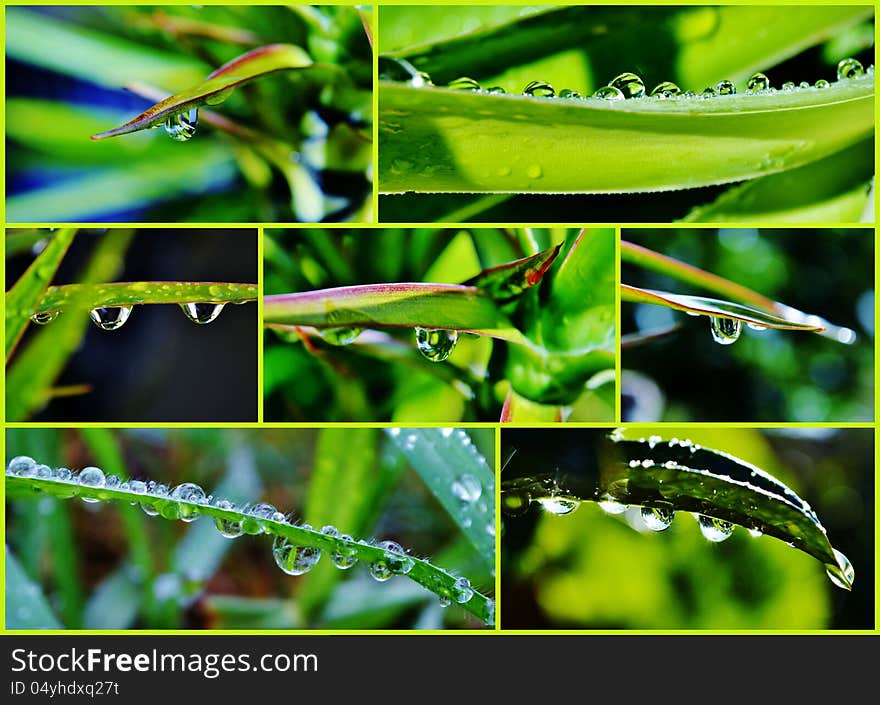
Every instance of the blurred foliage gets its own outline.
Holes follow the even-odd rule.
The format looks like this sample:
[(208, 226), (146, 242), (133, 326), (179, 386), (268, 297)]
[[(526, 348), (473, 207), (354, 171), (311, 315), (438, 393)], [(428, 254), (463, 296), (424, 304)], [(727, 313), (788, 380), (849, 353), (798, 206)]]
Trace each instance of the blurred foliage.
[[(91, 221), (150, 221), (179, 222), (371, 220), (371, 138), (372, 53), (366, 28), (371, 21), (371, 10), (344, 6), (207, 6), (121, 6), (10, 8), (7, 14), (7, 220), (18, 222)], [(199, 83), (214, 69), (251, 49), (273, 43), (289, 43), (305, 48), (317, 65), (306, 70), (277, 72), (239, 89), (215, 111), (251, 132), (252, 138), (243, 138), (241, 131), (212, 129), (203, 118), (194, 138), (184, 145), (170, 140), (161, 129), (96, 143), (88, 137), (126, 121), (163, 97)]]
[[(254, 338), (258, 315), (255, 301), (241, 306), (226, 305), (215, 322), (199, 326), (188, 320), (177, 304), (135, 306), (127, 323), (115, 331), (98, 330), (85, 311), (64, 312), (44, 326), (28, 323), (21, 341), (6, 365), (6, 420), (87, 421), (255, 421), (257, 417), (257, 353)], [(254, 230), (195, 230), (179, 231), (148, 229), (144, 230), (79, 230), (52, 280), (44, 278), (42, 284), (97, 284), (118, 281), (191, 281), (257, 283), (257, 238)], [(6, 281), (10, 286), (20, 278), (53, 235), (50, 230), (26, 231), (6, 230)]]
[(568, 420), (611, 420), (614, 409), (613, 347), (614, 336), (613, 239), (611, 230), (579, 231), (560, 229), (405, 230), (387, 228), (366, 230), (265, 231), (264, 240), (264, 293), (268, 295), (383, 282), (419, 282), (462, 283), (484, 270), (564, 243), (560, 253), (541, 282), (515, 299), (497, 303), (530, 342), (530, 347), (462, 333), (448, 362), (429, 362), (417, 352), (412, 329), (398, 328), (365, 331), (352, 345), (334, 346), (314, 335), (267, 330), (264, 339), (264, 395), (266, 420), (442, 422), (498, 420), (507, 396), (517, 399), (515, 421), (544, 418), (548, 414)]
[[(874, 246), (872, 230), (700, 230), (668, 229), (660, 230), (623, 230), (622, 238), (742, 284), (774, 300), (855, 330), (858, 337), (853, 345), (843, 345), (815, 334), (780, 330), (754, 331), (745, 327), (737, 343), (725, 347), (713, 343), (706, 317), (692, 318), (659, 306), (623, 304), (622, 311), (622, 334), (680, 325), (672, 334), (623, 351), (623, 421), (867, 421), (873, 419), (874, 357)], [(621, 282), (637, 286), (687, 294), (705, 293), (668, 278), (624, 263)]]
[[(705, 541), (694, 519), (679, 512), (669, 529), (662, 532), (636, 531), (629, 523), (638, 507), (618, 516), (606, 515), (594, 502), (585, 502), (571, 515), (554, 516), (533, 505), (527, 515), (502, 518), (502, 628), (669, 629), (872, 629), (874, 624), (874, 514), (873, 431), (865, 429), (709, 429), (694, 427), (639, 428), (639, 433), (691, 439), (702, 446), (722, 450), (755, 464), (786, 483), (813, 506), (835, 546), (849, 557), (856, 571), (853, 592), (842, 591), (830, 582), (821, 563), (771, 537), (752, 538), (744, 528), (736, 527), (732, 536), (721, 544)], [(502, 431), (502, 457), (516, 446), (516, 430)], [(607, 431), (581, 431), (585, 445), (601, 445)]]
[[(402, 577), (378, 584), (363, 565), (341, 572), (325, 557), (306, 575), (291, 578), (274, 565), (271, 540), (264, 536), (221, 537), (208, 518), (189, 524), (144, 515), (138, 507), (109, 503), (88, 503), (45, 497), (7, 502), (6, 538), (26, 577), (41, 586), (51, 607), (67, 629), (78, 626), (108, 629), (156, 628), (255, 629), (308, 628), (480, 628), (484, 625), (460, 608), (440, 609), (436, 595)], [(77, 468), (93, 464), (122, 478), (151, 479), (172, 486), (185, 481), (200, 484), (209, 493), (238, 503), (264, 501), (318, 528), (329, 523), (358, 538), (393, 539), (413, 553), (471, 580), (473, 587), (490, 596), (494, 592), (493, 563), (477, 553), (431, 492), (390, 437), (376, 429), (272, 430), (154, 429), (125, 430), (8, 429), (6, 456), (28, 455), (54, 467), (62, 465)], [(494, 466), (494, 432), (473, 428), (466, 432), (490, 466)]]
[[(446, 6), (382, 7), (378, 46), (380, 55), (405, 58), (440, 86), (464, 75), (485, 87), (496, 86), (516, 95), (535, 79), (588, 95), (622, 72), (633, 71), (643, 78), (648, 90), (662, 81), (673, 81), (685, 91), (700, 91), (722, 80), (733, 80), (741, 89), (752, 72), (764, 71), (777, 89), (785, 82), (835, 80), (837, 61), (854, 56), (866, 66), (873, 63), (873, 14), (870, 7), (674, 7)], [(591, 222), (657, 222), (689, 218), (736, 221), (781, 219), (790, 222), (858, 222), (863, 214), (873, 173), (873, 137), (867, 137), (822, 163), (821, 169), (799, 168), (749, 181), (747, 190), (738, 184), (674, 190), (658, 193), (620, 193), (617, 187), (598, 194), (453, 194), (411, 193), (379, 196), (381, 222), (582, 222), (587, 212)], [(671, 156), (679, 161), (712, 155), (712, 137), (705, 137), (695, 155), (682, 148), (672, 155), (639, 157), (627, 151), (626, 162), (636, 175), (646, 162)], [(544, 148), (535, 156), (551, 166), (569, 157), (562, 129), (557, 155)], [(536, 147), (534, 138), (520, 137), (521, 147), (511, 146), (511, 160)], [(724, 173), (726, 140), (717, 137), (719, 173)], [(448, 148), (465, 160), (468, 147), (457, 142)], [(397, 166), (419, 164), (400, 156)], [(584, 168), (602, 170), (600, 158)], [(447, 135), (434, 135), (438, 142), (456, 133), (452, 127)], [(476, 162), (467, 167), (485, 178)], [(389, 115), (386, 129), (392, 133), (394, 120)], [(536, 134), (546, 126), (533, 123)], [(833, 120), (824, 129), (834, 130)]]

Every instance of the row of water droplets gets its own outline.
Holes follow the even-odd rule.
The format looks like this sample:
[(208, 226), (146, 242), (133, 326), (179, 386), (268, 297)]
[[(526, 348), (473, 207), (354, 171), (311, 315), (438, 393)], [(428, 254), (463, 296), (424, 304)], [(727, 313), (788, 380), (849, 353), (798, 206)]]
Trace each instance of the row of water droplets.
[[(7, 464), (6, 475), (55, 481), (59, 485), (53, 494), (59, 497), (74, 497), (83, 487), (98, 494), (103, 489), (144, 495), (142, 502), (132, 501), (131, 505), (139, 505), (147, 515), (192, 522), (200, 518), (199, 505), (236, 513), (236, 518), (214, 517), (215, 527), (224, 538), (233, 539), (245, 535), (268, 533), (264, 522), (272, 522), (290, 525), (306, 531), (315, 531), (309, 524), (293, 524), (290, 516), (284, 514), (268, 503), (236, 505), (228, 500), (215, 498), (193, 483), (183, 483), (172, 488), (156, 482), (135, 480), (125, 481), (114, 475), (107, 476), (99, 467), (87, 467), (76, 473), (65, 467), (53, 469), (26, 456), (16, 456)], [(348, 570), (358, 562), (359, 545), (381, 549), (383, 553), (368, 564), (369, 573), (376, 581), (385, 582), (395, 575), (407, 575), (413, 568), (416, 561), (395, 541), (355, 540), (352, 536), (340, 533), (336, 527), (328, 525), (320, 529), (320, 534), (335, 539), (335, 548), (330, 553), (330, 560), (337, 569)], [(276, 536), (271, 547), (275, 563), (286, 575), (297, 576), (308, 572), (321, 560), (323, 549), (313, 546), (302, 546), (283, 536)], [(465, 604), (473, 598), (474, 591), (466, 577), (458, 577), (449, 589), (439, 579), (432, 589), (440, 598), (440, 604), (445, 607), (452, 603)], [(80, 496), (85, 503), (98, 503), (101, 498), (93, 496)], [(68, 492), (62, 488), (69, 484)]]
[[(112, 307), (100, 307), (89, 310), (89, 317), (96, 326), (103, 330), (115, 330), (121, 328), (129, 318), (133, 308), (131, 305)], [(202, 325), (210, 323), (218, 317), (225, 305), (225, 303), (191, 302), (179, 304), (181, 309), (189, 320), (197, 324)], [(60, 315), (62, 311), (52, 311), (50, 312), (40, 312), (32, 315), (30, 320), (39, 325), (45, 325), (55, 320)]]
[[(417, 350), (428, 360), (434, 362), (442, 362), (449, 358), (456, 346), (460, 335), (457, 330), (433, 329), (414, 327)], [(365, 329), (358, 327), (333, 327), (320, 330), (322, 339), (332, 345), (343, 346), (353, 343)]]
[[(624, 72), (593, 92), (591, 96), (585, 96), (574, 90), (566, 88), (557, 92), (551, 84), (542, 80), (531, 81), (523, 90), (523, 95), (543, 98), (586, 99), (590, 98), (611, 101), (651, 98), (659, 100), (676, 99), (709, 98), (736, 94), (737, 90), (733, 81), (723, 80), (698, 92), (684, 91), (673, 82), (663, 81), (649, 91), (641, 77), (632, 72)], [(840, 61), (837, 67), (837, 81), (844, 81), (873, 75), (875, 69), (871, 64), (866, 70), (857, 59), (849, 58)], [(498, 94), (507, 93), (499, 86), (483, 87), (471, 77), (459, 77), (445, 85), (447, 89)], [(430, 76), (417, 70), (405, 61), (397, 59), (398, 74), (406, 77), (409, 84), (416, 87), (433, 86)], [(746, 95), (777, 93), (770, 80), (764, 73), (754, 73), (746, 83)], [(778, 90), (787, 93), (808, 89), (825, 89), (831, 85), (827, 80), (821, 79), (812, 84), (804, 81), (797, 84), (791, 81), (783, 83)]]

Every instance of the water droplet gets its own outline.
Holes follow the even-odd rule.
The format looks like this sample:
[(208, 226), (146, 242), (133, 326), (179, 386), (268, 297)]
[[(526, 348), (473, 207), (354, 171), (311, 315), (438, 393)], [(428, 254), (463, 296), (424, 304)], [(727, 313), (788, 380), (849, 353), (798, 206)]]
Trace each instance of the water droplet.
[[(214, 521), (218, 531), (224, 538), (233, 539), (242, 535), (242, 529), (241, 522), (236, 520), (217, 517)], [(224, 499), (218, 501), (215, 506), (222, 510), (235, 511), (236, 507), (233, 503)]]
[(45, 325), (56, 319), (60, 313), (59, 311), (54, 311), (52, 312), (42, 312), (36, 313), (31, 316), (31, 320), (36, 324), (41, 325)]
[(176, 141), (187, 141), (195, 134), (198, 121), (198, 108), (193, 108), (186, 112), (179, 113), (169, 116), (164, 125), (166, 133), (170, 138)]
[[(350, 545), (340, 546), (339, 549), (331, 553), (331, 560), (336, 568), (347, 570), (357, 563), (356, 547)], [(342, 540), (350, 543), (354, 541), (351, 536), (344, 534), (338, 537)]]
[(625, 96), (621, 90), (612, 86), (604, 86), (595, 91), (592, 95), (592, 97), (605, 100), (624, 100)]
[(241, 526), (243, 532), (250, 535), (257, 535), (263, 533), (264, 529), (262, 523), (263, 520), (271, 519), (277, 510), (272, 504), (260, 503), (249, 509), (248, 514), (242, 521)]
[(549, 513), (556, 515), (566, 515), (575, 511), (581, 504), (577, 501), (556, 497), (542, 498), (537, 500), (543, 509)]
[(716, 343), (723, 345), (729, 345), (735, 343), (740, 336), (742, 328), (742, 322), (737, 319), (725, 318), (713, 316), (710, 319), (710, 328), (713, 339)]
[(147, 490), (146, 483), (138, 480), (134, 480), (130, 482), (130, 491), (136, 494), (145, 494)]
[(22, 477), (28, 477), (32, 476), (36, 467), (36, 462), (33, 458), (26, 456), (16, 456), (9, 461), (6, 471), (7, 474)]
[[(171, 494), (171, 498), (183, 502), (194, 504), (204, 504), (206, 500), (206, 495), (203, 489), (199, 485), (192, 483), (184, 483), (175, 487)], [(199, 511), (195, 508), (181, 505), (179, 508), (179, 518), (186, 522), (191, 522), (196, 520), (199, 516)]]
[(701, 98), (710, 98), (715, 96), (717, 91), (712, 87), (706, 87), (700, 94)]
[(561, 90), (558, 94), (560, 98), (569, 99), (582, 99), (583, 97), (579, 92), (566, 88)]
[(526, 172), (527, 176), (532, 179), (540, 179), (543, 175), (543, 170), (541, 166), (537, 164), (532, 164), (527, 167)]
[(715, 89), (718, 95), (732, 95), (736, 93), (736, 89), (734, 84), (728, 80), (722, 80), (716, 84)]
[(34, 472), (34, 477), (38, 479), (51, 479), (53, 475), (52, 470), (48, 466), (43, 464), (36, 465)]
[(205, 97), (206, 99), (206, 104), (212, 106), (218, 105), (226, 101), (231, 95), (233, 90), (232, 88), (228, 88)]
[(555, 91), (551, 84), (544, 81), (536, 80), (531, 82), (523, 89), (523, 94), (530, 96), (551, 98), (555, 96)]
[(837, 68), (837, 76), (838, 80), (850, 79), (860, 77), (864, 74), (864, 69), (862, 65), (858, 60), (852, 58), (848, 58), (839, 62)]
[[(102, 470), (96, 467), (85, 467), (79, 474), (77, 478), (78, 484), (85, 487), (94, 488), (101, 488), (105, 486), (106, 482), (105, 476)], [(82, 497), (83, 501), (90, 503), (95, 503), (99, 501), (96, 497)]]
[(832, 549), (837, 560), (837, 565), (830, 564), (826, 564), (826, 572), (831, 581), (837, 586), (846, 590), (851, 590), (854, 580), (854, 569), (848, 558), (841, 552), (836, 549)]
[(132, 306), (123, 306), (119, 307), (104, 307), (92, 309), (89, 314), (91, 319), (95, 325), (104, 330), (115, 330), (123, 326), (128, 319), (132, 310)]
[(524, 491), (507, 491), (502, 493), (501, 498), (501, 508), (504, 513), (510, 516), (518, 516), (526, 513), (530, 507), (531, 498), (528, 492)]
[(469, 77), (459, 77), (448, 83), (446, 87), (453, 90), (478, 91), (480, 90), (480, 86), (477, 81)]
[(747, 80), (747, 90), (754, 92), (767, 91), (770, 87), (770, 80), (764, 73), (755, 73)]
[(502, 87), (498, 86), (493, 86), (484, 90), (490, 94), (506, 94), (506, 91)]
[(617, 88), (626, 98), (639, 98), (645, 96), (645, 86), (641, 78), (636, 74), (629, 72), (625, 72), (614, 78), (608, 85), (613, 88)]
[(831, 84), (826, 80), (822, 79), (815, 81), (814, 87), (818, 89), (824, 89), (828, 88)]
[(781, 87), (782, 91), (787, 92), (792, 92), (796, 89), (796, 85), (793, 81), (788, 81), (783, 83)]
[(321, 330), (320, 333), (322, 339), (330, 345), (339, 346), (347, 345), (355, 341), (363, 331), (365, 329), (358, 327), (335, 327)]
[(64, 467), (59, 467), (55, 472), (55, 479), (59, 481), (65, 482), (69, 482), (72, 478), (72, 472), (68, 468)]
[(378, 582), (384, 582), (390, 579), (393, 575), (392, 571), (384, 561), (374, 561), (370, 563), (369, 568), (370, 575)]
[(801, 81), (799, 84), (799, 88), (803, 89), (807, 89), (811, 87), (810, 84), (806, 81)]
[(339, 533), (338, 529), (334, 526), (330, 525), (324, 525), (321, 530), (321, 534), (333, 537), (338, 537)]
[(681, 90), (674, 82), (664, 81), (659, 84), (651, 91), (650, 95), (662, 99), (666, 99), (671, 98), (680, 94)]
[(747, 322), (747, 325), (749, 329), (756, 331), (766, 331), (767, 327), (762, 325), (751, 322)]
[(653, 531), (662, 531), (668, 528), (671, 524), (674, 518), (674, 510), (663, 508), (641, 507), (641, 518), (646, 527)]
[(732, 523), (719, 519), (698, 514), (697, 519), (701, 532), (706, 539), (711, 542), (721, 542), (730, 537), (733, 532), (734, 527)]
[(606, 513), (612, 515), (617, 515), (625, 513), (629, 506), (608, 500), (603, 500), (598, 502), (598, 506)]
[(412, 570), (414, 563), (412, 559), (407, 555), (399, 544), (393, 541), (386, 540), (379, 543), (379, 547), (385, 550), (384, 557), (384, 561), (390, 571), (394, 574), (399, 574), (403, 575), (407, 574)]
[(452, 493), (464, 503), (471, 504), (479, 500), (482, 493), (482, 487), (479, 481), (475, 476), (466, 473), (457, 477), (453, 482), (451, 486)]
[(452, 589), (452, 594), (456, 602), (460, 604), (463, 604), (469, 601), (474, 595), (474, 591), (472, 588), (468, 579), (460, 576), (454, 583)]
[(759, 529), (753, 528), (749, 528), (748, 531), (749, 535), (754, 538), (758, 538), (762, 536), (763, 536), (763, 534)]
[(215, 320), (224, 308), (224, 303), (184, 303), (179, 305), (188, 319), (197, 324), (207, 324)]
[(294, 576), (301, 575), (310, 571), (318, 562), (322, 554), (321, 550), (314, 547), (293, 545), (286, 537), (277, 536), (274, 541), (272, 550), (274, 559), (279, 568), (287, 574)]
[(450, 595), (444, 593), (439, 595), (439, 603), (442, 608), (446, 608), (450, 606), (452, 602)]
[(417, 327), (415, 330), (416, 341), (419, 352), (426, 358), (434, 362), (441, 362), (446, 360), (455, 348), (458, 338), (458, 332), (454, 330), (436, 329), (428, 329)]

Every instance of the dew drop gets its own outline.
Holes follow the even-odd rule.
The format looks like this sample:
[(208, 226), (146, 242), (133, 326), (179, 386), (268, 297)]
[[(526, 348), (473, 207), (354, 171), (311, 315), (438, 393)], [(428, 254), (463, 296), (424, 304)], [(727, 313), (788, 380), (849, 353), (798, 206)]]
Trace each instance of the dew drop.
[(508, 491), (501, 494), (501, 508), (504, 513), (510, 516), (518, 516), (526, 513), (530, 507), (531, 498), (528, 492), (524, 491)]
[[(217, 517), (214, 521), (216, 528), (222, 537), (229, 539), (235, 539), (243, 534), (241, 522), (236, 520)], [(229, 501), (224, 499), (218, 501), (215, 506), (220, 510), (236, 511), (235, 505)]]
[(783, 83), (781, 87), (782, 91), (787, 92), (792, 92), (796, 89), (796, 85), (793, 81), (788, 81)]
[(458, 331), (441, 329), (428, 329), (417, 327), (415, 331), (417, 348), (424, 357), (434, 362), (441, 362), (446, 360), (455, 348), (458, 338)]
[(542, 167), (538, 164), (532, 164), (527, 167), (526, 172), (527, 176), (532, 179), (540, 179), (543, 175), (543, 171)]
[(193, 322), (201, 325), (210, 323), (218, 317), (224, 307), (224, 303), (182, 303), (180, 306), (187, 318)]
[[(347, 570), (357, 563), (356, 549), (350, 545), (346, 545), (341, 547), (337, 550), (331, 553), (331, 560), (334, 566), (342, 570)], [(349, 543), (354, 541), (351, 536), (344, 534), (339, 536), (340, 539)]]
[(339, 533), (338, 529), (334, 526), (330, 525), (326, 525), (322, 527), (320, 532), (321, 534), (333, 537), (338, 537)]
[(627, 511), (628, 507), (629, 506), (608, 500), (603, 500), (598, 502), (598, 505), (603, 512), (610, 515), (617, 515), (622, 514)]
[(288, 575), (297, 576), (308, 572), (319, 562), (322, 552), (319, 548), (293, 545), (286, 537), (277, 536), (274, 541), (272, 550), (274, 559), (279, 568)]
[(666, 99), (671, 98), (680, 94), (681, 90), (675, 83), (668, 81), (663, 81), (652, 89), (650, 96), (662, 99)]
[(523, 94), (528, 96), (553, 98), (556, 94), (555, 91), (551, 84), (544, 81), (536, 80), (531, 82), (523, 89)]
[(674, 510), (663, 508), (641, 507), (641, 518), (646, 527), (653, 531), (662, 531), (668, 528), (671, 524), (674, 518)]
[(848, 58), (839, 62), (837, 68), (837, 76), (838, 80), (857, 78), (864, 75), (864, 69), (862, 65), (858, 60), (852, 58)]
[(487, 93), (492, 94), (506, 94), (506, 91), (502, 87), (498, 86), (493, 86), (485, 89)]
[(810, 84), (806, 81), (801, 81), (799, 84), (799, 88), (803, 89), (807, 89), (811, 87)]
[(831, 581), (837, 586), (846, 590), (851, 590), (854, 580), (854, 569), (848, 558), (841, 552), (836, 549), (832, 549), (837, 560), (837, 565), (830, 564), (826, 564), (826, 572)]
[(604, 86), (595, 91), (592, 95), (592, 97), (604, 100), (624, 100), (625, 96), (621, 90), (612, 86)]
[(626, 72), (619, 75), (609, 82), (609, 87), (616, 88), (622, 93), (625, 98), (642, 98), (645, 94), (645, 85), (641, 78), (635, 74), (630, 72)]
[(721, 542), (730, 537), (733, 532), (734, 527), (732, 523), (719, 519), (698, 514), (697, 519), (701, 532), (706, 539), (711, 542)]
[(16, 456), (9, 461), (6, 471), (7, 474), (22, 477), (29, 477), (33, 475), (37, 464), (35, 460), (28, 456)]
[(45, 325), (56, 319), (60, 313), (59, 311), (54, 311), (50, 312), (42, 312), (36, 313), (31, 316), (31, 321), (39, 325)]
[(166, 133), (170, 138), (176, 141), (187, 141), (195, 134), (198, 121), (198, 108), (193, 108), (186, 112), (182, 112), (169, 116), (164, 125)]
[(450, 606), (452, 602), (451, 597), (447, 594), (440, 594), (439, 597), (439, 603), (442, 608), (446, 608)]
[(762, 325), (750, 322), (746, 322), (749, 329), (756, 331), (766, 331), (767, 327)]
[(55, 479), (64, 482), (69, 482), (72, 477), (72, 473), (68, 468), (64, 467), (59, 467), (55, 472)]
[(736, 89), (734, 84), (728, 80), (722, 80), (716, 84), (715, 89), (718, 95), (732, 95), (736, 93)]
[[(204, 504), (206, 501), (206, 495), (203, 489), (199, 485), (192, 483), (184, 483), (175, 487), (171, 493), (171, 498), (182, 502), (194, 504)], [(191, 522), (196, 520), (199, 516), (199, 512), (197, 508), (181, 505), (179, 508), (179, 518), (186, 522)]]
[(560, 98), (567, 99), (582, 99), (583, 97), (579, 92), (566, 88), (561, 90), (558, 94)]
[(53, 475), (51, 468), (50, 469), (48, 465), (40, 464), (36, 466), (34, 473), (34, 477), (45, 480), (47, 479), (51, 479)]
[(370, 562), (369, 569), (370, 574), (377, 582), (384, 582), (393, 577), (393, 573), (385, 562), (380, 560)]
[(393, 541), (386, 540), (379, 543), (379, 547), (384, 549), (384, 562), (392, 574), (397, 574), (404, 575), (409, 573), (412, 569), (414, 565), (414, 561), (407, 555), (399, 544)]
[(364, 329), (360, 327), (335, 327), (321, 330), (320, 333), (322, 339), (330, 345), (339, 346), (347, 345), (352, 343), (357, 339)]
[[(105, 486), (106, 480), (103, 471), (96, 467), (85, 467), (79, 474), (77, 478), (78, 484), (85, 487), (94, 488), (101, 488)], [(95, 503), (99, 501), (97, 498), (89, 497), (82, 497), (84, 502)]]
[(452, 595), (457, 603), (463, 604), (469, 601), (474, 596), (474, 591), (468, 579), (460, 576), (455, 582), (452, 587)]
[(748, 531), (749, 535), (754, 538), (758, 538), (762, 536), (763, 536), (763, 534), (759, 529), (753, 528), (749, 528)]
[(132, 306), (123, 306), (119, 307), (103, 307), (92, 309), (89, 313), (91, 319), (95, 325), (104, 330), (115, 330), (123, 326), (128, 319), (132, 310)]
[(814, 87), (818, 89), (824, 89), (828, 88), (831, 84), (826, 80), (822, 79), (815, 81)]
[(457, 477), (453, 482), (451, 486), (452, 493), (461, 501), (468, 504), (472, 504), (478, 501), (482, 493), (482, 487), (478, 479), (470, 474), (466, 473)]
[(476, 91), (480, 91), (480, 86), (477, 81), (469, 77), (459, 77), (448, 83), (446, 87), (453, 90)]
[(752, 92), (767, 91), (770, 87), (770, 80), (764, 73), (755, 73), (747, 80), (747, 89)]
[(742, 328), (742, 322), (737, 319), (725, 318), (712, 316), (710, 319), (710, 328), (713, 339), (716, 343), (723, 345), (729, 345), (735, 343), (740, 336)]
[(580, 505), (579, 501), (570, 500), (557, 497), (552, 497), (548, 498), (542, 498), (537, 500), (543, 509), (549, 513), (556, 515), (566, 515), (575, 511)]
[(247, 516), (242, 520), (241, 524), (242, 532), (251, 535), (257, 535), (265, 532), (261, 521), (271, 519), (277, 510), (272, 504), (260, 503), (250, 509)]
[(700, 97), (703, 98), (710, 98), (715, 96), (717, 91), (712, 87), (707, 87), (701, 92)]

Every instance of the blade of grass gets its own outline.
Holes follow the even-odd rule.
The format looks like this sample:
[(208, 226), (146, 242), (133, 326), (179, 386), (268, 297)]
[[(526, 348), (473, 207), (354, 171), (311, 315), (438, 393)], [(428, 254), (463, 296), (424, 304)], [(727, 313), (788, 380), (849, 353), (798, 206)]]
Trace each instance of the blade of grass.
[(83, 617), (83, 627), (92, 630), (111, 630), (130, 629), (137, 619), (144, 593), (142, 585), (145, 580), (149, 585), (151, 581), (140, 574), (133, 565), (126, 563), (103, 579), (92, 593), (86, 605)]
[(40, 587), (29, 578), (16, 557), (7, 545), (5, 556), (5, 628), (12, 630), (39, 629), (61, 629), (63, 626), (51, 609)]

